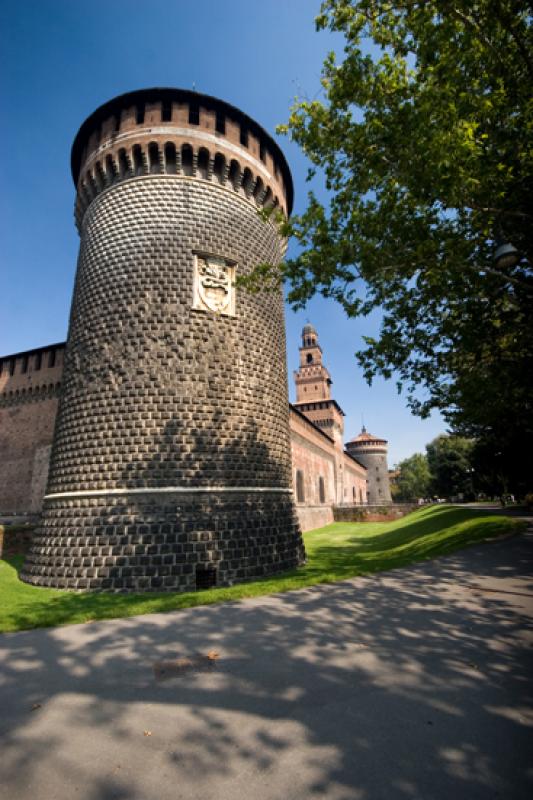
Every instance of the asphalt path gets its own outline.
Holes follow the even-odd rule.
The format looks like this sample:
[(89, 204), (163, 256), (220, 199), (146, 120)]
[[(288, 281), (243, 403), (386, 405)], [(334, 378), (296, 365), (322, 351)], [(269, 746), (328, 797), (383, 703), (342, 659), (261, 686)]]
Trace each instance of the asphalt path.
[(160, 800), (184, 798), (208, 800), (314, 800), (415, 800), (531, 799), (533, 795), (533, 532), (504, 540), (483, 544), (438, 560), (375, 576), (285, 594), (177, 612), (19, 633), (0, 635), (0, 795), (3, 800)]

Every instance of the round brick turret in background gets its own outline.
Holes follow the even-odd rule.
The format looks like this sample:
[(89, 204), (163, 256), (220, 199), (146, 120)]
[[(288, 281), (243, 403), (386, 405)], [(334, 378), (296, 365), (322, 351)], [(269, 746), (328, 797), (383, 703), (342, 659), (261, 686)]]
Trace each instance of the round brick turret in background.
[(387, 440), (369, 434), (364, 426), (360, 434), (346, 444), (346, 451), (367, 469), (367, 503), (373, 505), (390, 504), (392, 500), (390, 489), (387, 458), (388, 446)]
[(295, 567), (303, 558), (303, 546), (295, 515), (291, 490), (284, 314), (281, 292), (253, 294), (232, 287), (235, 276), (249, 273), (258, 263), (280, 261), (285, 246), (273, 224), (262, 219), (257, 210), (273, 205), (290, 214), (293, 184), (284, 158), (276, 143), (250, 118), (222, 101), (187, 91), (154, 88), (122, 96), (99, 108), (82, 126), (73, 146), (72, 167), (77, 189), (76, 216), (81, 242), (70, 322), (63, 381), (42, 522), (21, 577), (38, 585), (83, 589), (134, 590), (187, 590), (213, 583), (226, 584)]

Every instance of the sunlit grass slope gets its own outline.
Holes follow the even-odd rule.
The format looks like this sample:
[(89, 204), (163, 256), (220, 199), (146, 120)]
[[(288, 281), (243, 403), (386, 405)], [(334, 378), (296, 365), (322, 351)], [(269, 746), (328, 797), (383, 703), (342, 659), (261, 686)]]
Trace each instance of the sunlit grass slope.
[(0, 562), (0, 631), (9, 631), (168, 611), (201, 605), (292, 590), (317, 584), (333, 582), (360, 575), (391, 569), (448, 553), (488, 538), (520, 531), (523, 526), (523, 522), (477, 510), (440, 505), (422, 509), (396, 521), (385, 523), (336, 523), (304, 535), (308, 560), (306, 566), (277, 576), (232, 587), (180, 594), (108, 594), (74, 593), (30, 586), (20, 581), (17, 572), (22, 563), (22, 556)]

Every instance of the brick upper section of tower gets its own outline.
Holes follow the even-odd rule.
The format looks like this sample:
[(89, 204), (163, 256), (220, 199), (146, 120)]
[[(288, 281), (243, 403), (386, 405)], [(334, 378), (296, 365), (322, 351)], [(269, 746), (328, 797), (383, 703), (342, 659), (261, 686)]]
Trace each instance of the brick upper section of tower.
[(72, 172), (77, 191), (75, 215), (78, 228), (82, 223), (84, 214), (94, 197), (120, 181), (144, 175), (177, 174), (216, 183), (237, 193), (259, 208), (278, 208), (286, 215), (290, 214), (293, 200), (293, 185), (288, 165), (279, 146), (256, 122), (238, 109), (219, 99), (187, 90), (155, 88), (136, 91), (116, 97), (96, 110), (84, 123), (77, 134), (72, 151)]

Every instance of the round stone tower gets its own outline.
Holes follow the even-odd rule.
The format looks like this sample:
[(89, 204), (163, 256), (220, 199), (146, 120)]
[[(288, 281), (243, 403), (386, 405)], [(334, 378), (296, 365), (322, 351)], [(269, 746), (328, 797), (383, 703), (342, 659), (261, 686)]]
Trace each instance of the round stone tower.
[(387, 440), (369, 434), (363, 425), (361, 433), (346, 444), (346, 451), (367, 468), (367, 504), (390, 504), (392, 501), (389, 482), (387, 458)]
[(23, 579), (34, 584), (90, 590), (186, 590), (228, 584), (292, 568), (303, 559), (303, 545), (292, 504), (284, 314), (281, 291), (251, 294), (235, 286), (236, 277), (248, 274), (258, 263), (281, 261), (285, 246), (274, 224), (260, 217), (259, 209), (275, 207), (285, 214), (291, 213), (292, 177), (282, 152), (270, 136), (247, 115), (219, 99), (180, 89), (150, 89), (125, 94), (103, 105), (84, 122), (72, 146), (72, 173), (77, 190), (76, 216), (81, 242), (70, 320), (63, 383), (41, 525), (23, 571)]

